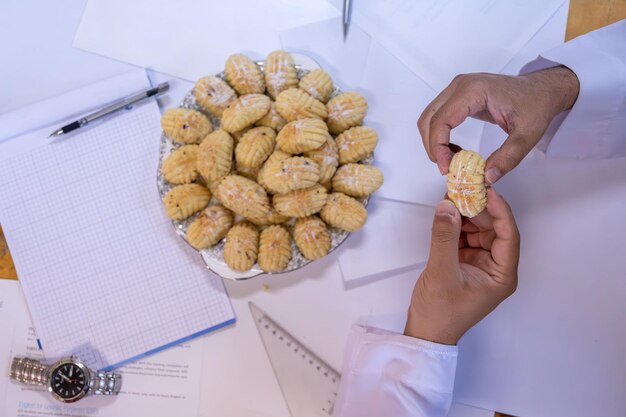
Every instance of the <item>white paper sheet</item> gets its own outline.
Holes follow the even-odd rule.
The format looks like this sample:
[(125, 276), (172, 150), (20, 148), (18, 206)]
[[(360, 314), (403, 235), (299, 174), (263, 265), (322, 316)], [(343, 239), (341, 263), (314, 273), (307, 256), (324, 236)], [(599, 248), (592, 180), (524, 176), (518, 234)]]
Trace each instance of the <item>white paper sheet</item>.
[(402, 203), (373, 198), (368, 207), (368, 220), (364, 228), (352, 234), (342, 246), (338, 256), (339, 262), (344, 280), (349, 281), (357, 279), (378, 276), (392, 276), (399, 271), (409, 268), (414, 269), (425, 262), (428, 257), (434, 211), (432, 207)]
[(499, 72), (516, 53), (525, 45), (564, 2), (564, 0), (472, 0), (452, 0), (443, 2), (438, 0), (393, 0), (389, 1), (361, 0), (353, 5), (353, 20), (432, 87), (437, 90), (444, 88), (456, 74), (472, 72)]
[[(52, 2), (33, 0), (22, 1), (0, 1), (0, 21), (1, 33), (0, 48), (4, 56), (0, 80), (0, 114), (25, 106), (104, 79), (127, 71), (133, 68), (128, 65), (78, 50), (71, 46), (87, 0), (56, 0)], [(0, 125), (0, 137), (4, 136), (4, 125)]]
[(3, 416), (13, 416), (34, 417), (43, 415), (55, 417), (127, 417), (136, 416), (139, 409), (143, 415), (164, 416), (178, 415), (197, 416), (200, 393), (201, 367), (203, 358), (202, 345), (198, 343), (181, 345), (115, 371), (123, 375), (122, 389), (117, 397), (87, 397), (75, 404), (62, 404), (52, 398), (45, 387), (36, 387), (19, 384), (7, 379), (11, 356), (27, 356), (33, 359), (45, 360), (42, 353), (38, 348), (34, 331), (17, 281), (0, 279), (0, 327), (3, 336), (0, 340), (0, 352), (2, 356), (0, 371), (3, 376), (0, 386), (0, 411)]
[(280, 34), (282, 46), (286, 51), (303, 53), (315, 59), (333, 79), (336, 85), (345, 90), (359, 89), (363, 88), (362, 80), (368, 59), (371, 40), (369, 36), (356, 25), (352, 26), (349, 37), (344, 41), (342, 19), (336, 18), (283, 31)]
[(194, 81), (204, 75), (220, 72), (228, 56), (237, 52), (247, 53), (254, 59), (264, 58), (270, 51), (281, 48), (277, 31), (338, 16), (338, 11), (324, 0), (309, 1), (303, 0), (265, 0), (217, 1), (183, 0), (174, 2), (167, 0), (138, 0), (130, 2), (123, 0), (89, 0), (75, 38), (74, 46), (92, 52)]

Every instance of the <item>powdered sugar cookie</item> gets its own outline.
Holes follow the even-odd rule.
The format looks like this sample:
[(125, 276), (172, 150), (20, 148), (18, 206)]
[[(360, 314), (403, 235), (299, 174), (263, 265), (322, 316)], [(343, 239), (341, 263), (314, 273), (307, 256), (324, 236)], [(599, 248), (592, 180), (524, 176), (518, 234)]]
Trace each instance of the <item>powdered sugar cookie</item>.
[(264, 189), (254, 181), (238, 175), (229, 175), (221, 181), (217, 188), (216, 197), (223, 205), (237, 214), (247, 218), (261, 218), (267, 215), (269, 208), (269, 199)]
[(257, 64), (248, 57), (242, 54), (232, 54), (227, 60), (225, 66), (225, 71), (226, 77), (229, 83), (236, 91), (239, 95), (254, 94), (262, 94), (265, 90), (264, 74)]
[(192, 182), (198, 177), (197, 164), (198, 145), (184, 145), (179, 148), (174, 150), (164, 161), (162, 165), (162, 172), (166, 180), (173, 184), (183, 184)]
[(485, 209), (487, 202), (487, 197), (484, 174), (485, 166), (485, 161), (480, 154), (473, 151), (463, 150), (454, 155), (450, 164), (448, 175), (448, 197), (452, 200), (463, 216), (470, 217), (474, 217)]
[(280, 115), (288, 121), (300, 119), (311, 118), (326, 119), (327, 115), (327, 110), (325, 105), (300, 89), (292, 88), (281, 92), (276, 99), (276, 108)]
[(262, 270), (266, 272), (279, 272), (285, 269), (292, 257), (291, 240), (289, 233), (281, 226), (273, 225), (263, 230), (260, 235), (258, 262)]
[(208, 205), (211, 197), (210, 191), (205, 187), (199, 184), (184, 184), (173, 188), (164, 196), (164, 203), (168, 217), (174, 220), (184, 220)]
[(278, 147), (285, 152), (293, 154), (298, 154), (320, 148), (330, 136), (325, 122), (319, 119), (312, 118), (310, 119), (301, 119), (290, 122), (279, 132), (276, 141)]
[(320, 183), (305, 189), (298, 189), (285, 194), (277, 194), (273, 196), (273, 204), (277, 212), (283, 216), (300, 218), (308, 216), (319, 212), (326, 203), (328, 196), (326, 189)]
[(215, 76), (210, 75), (199, 79), (196, 83), (194, 89), (194, 96), (199, 105), (207, 111), (218, 117), (222, 116), (223, 112), (228, 106), (229, 104), (237, 98), (236, 92), (223, 80)]
[(187, 241), (195, 248), (199, 250), (215, 245), (224, 237), (233, 224), (233, 213), (221, 205), (217, 204), (210, 206), (203, 210), (200, 214), (188, 227), (186, 233)]
[(267, 114), (271, 106), (271, 102), (268, 96), (260, 94), (249, 94), (240, 97), (234, 101), (224, 110), (221, 122), (221, 127), (228, 132), (236, 132), (251, 126)]
[(382, 184), (384, 179), (381, 171), (375, 166), (351, 163), (342, 166), (338, 169), (332, 180), (332, 185), (334, 190), (355, 197), (364, 197), (368, 196), (378, 189)]
[(258, 253), (259, 241), (259, 231), (254, 225), (244, 221), (232, 227), (226, 236), (226, 240), (224, 246), (224, 259), (227, 265), (233, 270), (242, 272), (250, 270), (256, 261)]
[(330, 194), (325, 205), (320, 212), (320, 216), (325, 222), (331, 226), (350, 232), (360, 229), (365, 223), (367, 219), (367, 212), (364, 206), (357, 200), (342, 193), (337, 192)]
[(297, 87), (299, 82), (293, 59), (287, 52), (280, 50), (269, 53), (265, 63), (265, 81), (268, 93), (274, 99), (284, 90)]
[(293, 190), (310, 187), (314, 185), (318, 182), (320, 173), (319, 165), (309, 158), (299, 157), (291, 157), (284, 160), (273, 163), (267, 163), (259, 174), (259, 180), (271, 193), (283, 194)]
[(332, 79), (323, 69), (319, 68), (310, 72), (301, 79), (299, 83), (299, 88), (306, 92), (314, 98), (325, 104), (329, 100), (334, 88)]
[(239, 170), (243, 169), (258, 170), (265, 161), (272, 153), (275, 147), (276, 141), (276, 134), (271, 128), (265, 127), (257, 127), (248, 131), (241, 139), (237, 145), (235, 152), (237, 166)]
[(330, 134), (336, 135), (352, 127), (358, 126), (362, 124), (368, 109), (367, 102), (364, 97), (357, 93), (353, 92), (348, 92), (339, 95), (331, 99), (327, 104), (328, 119), (327, 121)]
[(312, 260), (321, 258), (328, 254), (331, 247), (331, 241), (330, 234), (326, 225), (318, 216), (309, 216), (297, 220), (294, 227), (293, 234), (294, 240), (299, 250), (307, 259)]
[(205, 180), (209, 183), (221, 179), (230, 173), (232, 166), (232, 159), (234, 142), (232, 138), (226, 131), (219, 129), (206, 137), (199, 146), (197, 160), (197, 169)]
[(161, 126), (166, 135), (175, 142), (192, 144), (200, 141), (214, 129), (209, 119), (203, 114), (198, 111), (192, 109), (178, 108), (172, 108), (165, 111), (161, 119)]
[(336, 141), (339, 153), (339, 160), (340, 164), (344, 164), (356, 162), (361, 160), (372, 153), (376, 147), (378, 142), (378, 135), (375, 129), (365, 126), (359, 126), (348, 129), (336, 137)]

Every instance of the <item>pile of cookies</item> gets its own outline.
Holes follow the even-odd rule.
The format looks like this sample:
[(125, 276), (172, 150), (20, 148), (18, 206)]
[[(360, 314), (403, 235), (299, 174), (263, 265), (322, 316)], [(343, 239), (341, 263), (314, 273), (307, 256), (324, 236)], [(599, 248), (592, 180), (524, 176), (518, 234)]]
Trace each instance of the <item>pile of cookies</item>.
[(163, 198), (167, 215), (176, 222), (188, 219), (185, 238), (195, 249), (202, 250), (217, 244), (225, 238), (223, 254), (226, 263), (233, 271), (248, 271), (257, 263), (264, 272), (280, 272), (286, 268), (293, 256), (292, 240), (305, 259), (312, 260), (325, 256), (332, 247), (330, 227), (349, 232), (362, 228), (368, 216), (363, 201), (383, 184), (383, 175), (378, 168), (362, 162), (372, 155), (378, 141), (377, 131), (362, 125), (368, 108), (365, 97), (353, 92), (335, 94), (332, 78), (320, 68), (300, 76), (292, 57), (286, 51), (276, 51), (269, 54), (262, 68), (245, 55), (237, 54), (228, 57), (223, 76), (206, 76), (196, 82), (193, 93), (200, 111), (189, 108), (172, 108), (163, 113), (161, 124), (165, 134), (176, 146), (162, 163), (161, 172), (171, 188)]

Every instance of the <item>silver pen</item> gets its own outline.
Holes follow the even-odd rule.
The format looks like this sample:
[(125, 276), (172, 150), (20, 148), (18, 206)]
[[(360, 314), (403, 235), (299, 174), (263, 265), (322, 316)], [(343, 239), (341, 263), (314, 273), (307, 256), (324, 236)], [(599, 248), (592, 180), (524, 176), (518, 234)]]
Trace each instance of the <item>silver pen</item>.
[(344, 0), (343, 7), (343, 29), (344, 41), (347, 37), (348, 31), (350, 25), (351, 15), (351, 0)]
[(99, 119), (126, 108), (136, 103), (169, 90), (169, 82), (165, 82), (160, 84), (156, 87), (144, 90), (129, 97), (120, 100), (102, 109), (81, 118), (54, 131), (49, 137), (55, 138), (87, 125), (93, 121)]

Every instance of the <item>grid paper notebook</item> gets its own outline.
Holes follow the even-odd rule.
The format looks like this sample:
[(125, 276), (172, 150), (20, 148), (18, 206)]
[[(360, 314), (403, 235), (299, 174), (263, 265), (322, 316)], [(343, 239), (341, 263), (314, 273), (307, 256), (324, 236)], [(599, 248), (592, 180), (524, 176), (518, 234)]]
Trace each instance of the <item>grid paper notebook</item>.
[[(156, 187), (156, 173), (160, 132), (160, 112), (154, 100), (75, 135), (40, 146), (0, 163), (0, 222), (4, 228), (36, 330), (48, 360), (76, 353), (91, 367), (110, 369), (185, 340), (234, 323), (234, 313), (221, 279), (206, 268), (198, 255), (179, 238), (165, 214)], [(41, 131), (43, 142), (50, 131), (49, 127)]]

